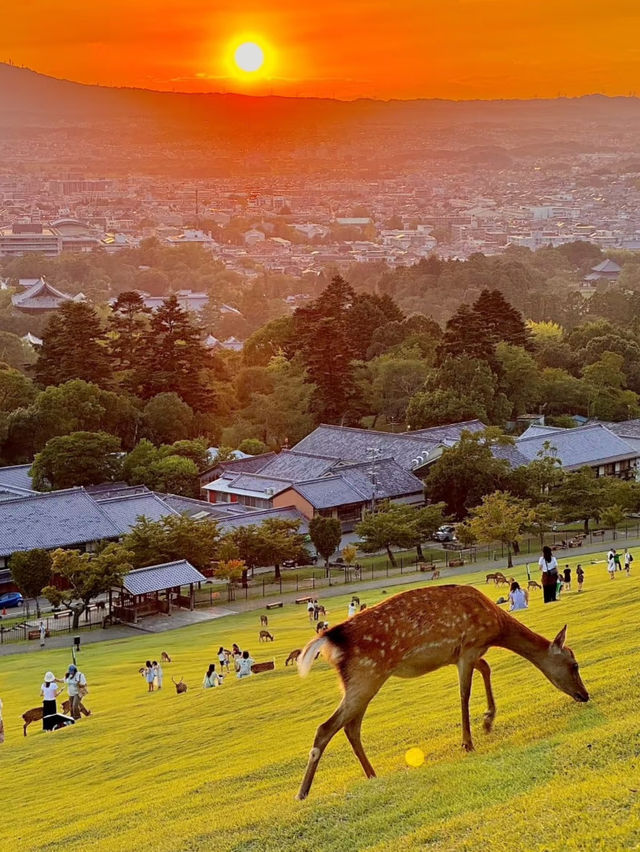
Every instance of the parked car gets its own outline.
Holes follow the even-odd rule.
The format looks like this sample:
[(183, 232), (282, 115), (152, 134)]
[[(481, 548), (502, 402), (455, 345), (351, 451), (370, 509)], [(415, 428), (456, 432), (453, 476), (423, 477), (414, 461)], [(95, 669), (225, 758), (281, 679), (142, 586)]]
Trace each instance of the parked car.
[(455, 532), (455, 527), (451, 525), (442, 525), (436, 532), (433, 537), (435, 541), (444, 542), (453, 541), (456, 539)]
[(22, 606), (24, 602), (23, 597), (19, 592), (11, 592), (0, 596), (0, 609), (17, 607)]

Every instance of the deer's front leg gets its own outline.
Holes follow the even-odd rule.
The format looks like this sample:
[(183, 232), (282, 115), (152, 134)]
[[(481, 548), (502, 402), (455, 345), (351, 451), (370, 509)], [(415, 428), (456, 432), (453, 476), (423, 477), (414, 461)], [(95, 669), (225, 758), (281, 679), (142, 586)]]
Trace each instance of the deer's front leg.
[(474, 662), (463, 659), (460, 659), (457, 664), (459, 680), (461, 704), (462, 726), (462, 746), (465, 751), (472, 751), (474, 749), (472, 740), (470, 724), (469, 704), (474, 666)]

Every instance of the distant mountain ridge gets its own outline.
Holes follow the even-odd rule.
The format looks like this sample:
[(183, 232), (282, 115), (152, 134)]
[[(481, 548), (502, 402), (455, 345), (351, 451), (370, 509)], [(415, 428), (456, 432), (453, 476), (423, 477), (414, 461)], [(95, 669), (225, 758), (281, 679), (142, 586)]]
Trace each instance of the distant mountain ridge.
[(163, 110), (170, 114), (187, 110), (223, 116), (249, 112), (256, 115), (293, 113), (298, 118), (313, 115), (320, 117), (333, 110), (341, 119), (349, 114), (370, 118), (374, 115), (386, 118), (412, 117), (449, 118), (461, 116), (490, 118), (498, 114), (501, 119), (526, 114), (544, 115), (561, 114), (565, 117), (588, 117), (592, 119), (640, 117), (640, 99), (633, 97), (611, 97), (597, 94), (571, 98), (523, 100), (469, 100), (459, 101), (439, 99), (393, 100), (358, 99), (349, 101), (310, 97), (258, 96), (224, 93), (178, 93), (136, 88), (118, 88), (82, 83), (51, 77), (23, 67), (0, 63), (0, 123), (7, 123), (8, 119), (33, 115), (67, 118), (76, 115), (90, 116), (98, 113), (123, 116), (135, 114), (142, 108), (152, 111)]
[(402, 169), (411, 172), (431, 163), (459, 159), (471, 165), (498, 170), (509, 165), (511, 158), (531, 160), (542, 154), (570, 158), (577, 153), (615, 150), (635, 156), (640, 123), (640, 99), (597, 95), (545, 100), (450, 101), (446, 100), (340, 100), (232, 94), (192, 94), (90, 85), (52, 77), (0, 62), (0, 134), (5, 166), (22, 168), (36, 158), (42, 165), (83, 167), (99, 173), (146, 173), (200, 177), (266, 175), (277, 177), (332, 174), (342, 180), (356, 175), (373, 179), (395, 176)]

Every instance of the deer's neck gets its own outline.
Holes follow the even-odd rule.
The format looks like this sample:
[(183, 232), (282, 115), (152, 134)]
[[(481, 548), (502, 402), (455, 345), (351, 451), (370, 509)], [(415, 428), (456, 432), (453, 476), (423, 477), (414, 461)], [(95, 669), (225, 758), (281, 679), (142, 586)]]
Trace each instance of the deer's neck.
[(539, 668), (543, 670), (550, 644), (548, 640), (528, 628), (515, 619), (505, 613), (505, 617), (502, 634), (499, 641), (495, 644), (510, 650), (528, 660)]

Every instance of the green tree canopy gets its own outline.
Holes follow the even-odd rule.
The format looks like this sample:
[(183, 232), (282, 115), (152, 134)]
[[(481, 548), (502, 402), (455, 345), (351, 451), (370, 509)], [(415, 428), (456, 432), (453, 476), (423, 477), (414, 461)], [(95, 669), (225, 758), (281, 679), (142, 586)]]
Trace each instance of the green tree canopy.
[(64, 489), (72, 487), (92, 485), (116, 480), (120, 471), (120, 461), (117, 454), (120, 448), (120, 441), (115, 437), (102, 432), (86, 432), (82, 431), (52, 438), (36, 456), (30, 471), (34, 487), (39, 491)]
[(84, 302), (69, 301), (63, 303), (50, 318), (43, 332), (43, 341), (34, 370), (35, 379), (41, 386), (58, 385), (73, 379), (80, 379), (103, 387), (112, 382), (112, 376), (105, 336), (99, 316), (92, 306)]
[(473, 508), (470, 513), (471, 517), (468, 523), (470, 529), (479, 541), (490, 542), (500, 541), (507, 548), (508, 558), (508, 567), (512, 569), (512, 549), (513, 543), (526, 527), (532, 523), (532, 512), (529, 503), (514, 497), (508, 492), (497, 491), (483, 497), (481, 504)]
[(312, 542), (316, 550), (325, 561), (325, 565), (328, 566), (330, 557), (339, 547), (342, 536), (342, 528), (339, 519), (330, 517), (326, 517), (318, 515), (312, 518), (309, 524), (309, 534)]
[(52, 556), (44, 549), (35, 549), (28, 551), (15, 552), (11, 557), (9, 564), (12, 579), (25, 598), (33, 598), (36, 604), (37, 617), (40, 617), (39, 597), (44, 587), (50, 583), (52, 570)]
[(52, 573), (65, 582), (65, 588), (61, 589), (50, 585), (43, 588), (42, 593), (54, 606), (63, 604), (73, 611), (72, 629), (77, 629), (80, 617), (93, 599), (115, 587), (119, 586), (125, 574), (132, 570), (131, 558), (132, 554), (125, 548), (117, 544), (109, 544), (97, 554), (81, 553), (77, 550), (56, 549), (52, 555)]

